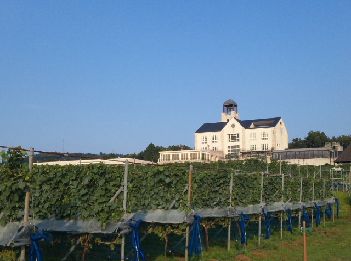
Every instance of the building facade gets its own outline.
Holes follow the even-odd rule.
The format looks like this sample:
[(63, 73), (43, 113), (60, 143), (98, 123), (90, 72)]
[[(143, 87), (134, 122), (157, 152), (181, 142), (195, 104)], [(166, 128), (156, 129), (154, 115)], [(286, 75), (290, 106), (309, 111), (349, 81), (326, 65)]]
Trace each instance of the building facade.
[(246, 120), (240, 120), (237, 105), (233, 100), (228, 100), (223, 105), (223, 110), (220, 122), (212, 123), (204, 123), (195, 133), (195, 150), (206, 151), (212, 151), (217, 152), (218, 156), (222, 158), (240, 158), (242, 154), (249, 152), (260, 152), (264, 153), (278, 149), (281, 150), (288, 148), (288, 133), (284, 122), (281, 117), (268, 118), (264, 119)]
[[(271, 152), (274, 150), (283, 150), (288, 148), (288, 133), (284, 122), (281, 117), (277, 117), (264, 119), (246, 120), (240, 120), (237, 103), (232, 100), (227, 100), (223, 105), (223, 109), (221, 115), (221, 121), (213, 123), (204, 123), (195, 133), (195, 149), (192, 153), (196, 152), (200, 155), (205, 152), (207, 157), (202, 157), (197, 160), (207, 159), (204, 161), (214, 161), (227, 159), (240, 158), (248, 152), (252, 152), (257, 154)], [(160, 155), (159, 163), (183, 162), (192, 160), (172, 160), (172, 155), (176, 152), (162, 151)], [(181, 151), (177, 152), (181, 155)]]

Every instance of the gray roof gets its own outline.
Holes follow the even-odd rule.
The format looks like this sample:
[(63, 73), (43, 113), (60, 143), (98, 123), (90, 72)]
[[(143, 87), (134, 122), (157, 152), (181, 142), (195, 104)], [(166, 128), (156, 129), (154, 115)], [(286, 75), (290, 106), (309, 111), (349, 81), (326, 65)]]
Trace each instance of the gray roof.
[[(277, 117), (273, 118), (262, 119), (248, 120), (244, 120), (242, 121), (238, 120), (241, 125), (246, 129), (249, 129), (252, 124), (256, 127), (263, 128), (271, 127), (275, 127), (281, 119), (281, 117)], [(220, 132), (227, 124), (227, 122), (217, 122), (215, 123), (204, 123), (195, 133), (216, 132)]]
[(237, 104), (234, 100), (230, 99), (226, 100), (223, 104), (224, 106), (233, 105), (237, 105)]
[(195, 133), (215, 132), (219, 132), (226, 126), (227, 122), (218, 122), (216, 123), (204, 123)]
[(248, 130), (253, 123), (254, 127), (262, 127), (260, 128), (269, 127), (275, 127), (281, 119), (281, 117), (275, 117), (273, 118), (261, 119), (249, 120), (245, 120), (239, 121), (242, 126)]

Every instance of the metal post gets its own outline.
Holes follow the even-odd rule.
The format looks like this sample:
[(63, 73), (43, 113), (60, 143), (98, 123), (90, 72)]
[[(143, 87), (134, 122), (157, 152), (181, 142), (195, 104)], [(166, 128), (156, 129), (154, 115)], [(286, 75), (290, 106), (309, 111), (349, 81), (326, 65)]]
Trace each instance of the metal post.
[[(123, 206), (124, 214), (128, 213), (127, 212), (127, 201), (128, 183), (128, 165), (129, 163), (127, 159), (125, 162), (124, 176), (123, 183)], [(125, 236), (123, 233), (122, 237), (121, 248), (121, 261), (124, 261), (125, 259)]]
[[(25, 198), (25, 205), (24, 214), (23, 225), (26, 226), (29, 224), (29, 220), (30, 204), (30, 199), (31, 195), (30, 191), (26, 191)], [(29, 158), (29, 172), (32, 172), (33, 168), (33, 162), (34, 152), (34, 148), (30, 148), (29, 155), (28, 160)], [(19, 259), (21, 261), (25, 261), (26, 252), (26, 248), (27, 247), (23, 246), (21, 247), (21, 251)]]
[[(302, 199), (302, 195), (303, 183), (303, 179), (304, 178), (300, 177), (300, 205), (301, 207)], [(301, 228), (301, 216), (302, 212), (301, 214), (301, 208), (299, 212), (298, 223), (299, 221), (299, 225)]]
[[(316, 173), (314, 173), (313, 176), (312, 191), (312, 201), (314, 204), (314, 181), (316, 177)], [(312, 206), (312, 217), (311, 228), (313, 228), (313, 219), (314, 211)]]
[[(260, 246), (261, 241), (262, 225), (262, 213), (259, 213), (259, 217), (258, 232), (258, 245)], [(260, 201), (261, 206), (263, 202), (263, 184), (264, 178), (264, 174), (262, 171), (261, 176), (261, 184)]]
[[(283, 211), (281, 211), (280, 216), (280, 234), (282, 240), (283, 237)], [(284, 183), (285, 179), (284, 178), (284, 174), (281, 174), (282, 176), (281, 175), (282, 179), (282, 192), (281, 201), (284, 202)]]
[[(191, 164), (189, 168), (188, 183), (188, 202), (189, 208), (191, 208), (192, 192), (192, 179), (193, 167)], [(189, 236), (190, 232), (189, 225), (187, 225), (186, 230), (185, 255), (185, 261), (188, 261), (189, 259)]]
[[(233, 183), (233, 172), (231, 172), (230, 182), (229, 191), (229, 206), (231, 209), (232, 205), (232, 199)], [(230, 251), (231, 245), (231, 219), (229, 218), (228, 230), (227, 241), (227, 250)]]
[[(325, 188), (326, 184), (325, 186), (325, 179), (323, 179), (323, 199), (325, 199), (325, 192), (326, 194)], [(325, 227), (325, 223), (326, 221), (325, 216), (325, 212), (323, 215), (323, 227)], [(325, 206), (324, 209), (325, 211)]]

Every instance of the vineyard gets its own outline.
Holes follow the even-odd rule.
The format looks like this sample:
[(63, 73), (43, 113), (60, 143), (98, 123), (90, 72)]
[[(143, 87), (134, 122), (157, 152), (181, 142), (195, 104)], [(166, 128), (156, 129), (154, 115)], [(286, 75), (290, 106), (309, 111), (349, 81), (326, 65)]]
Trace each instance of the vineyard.
[[(299, 223), (308, 217), (313, 219), (320, 210), (327, 213), (334, 204), (332, 180), (330, 174), (330, 166), (319, 167), (288, 165), (283, 162), (273, 162), (269, 164), (258, 160), (208, 164), (149, 166), (128, 165), (124, 166), (96, 165), (72, 166), (35, 166), (31, 172), (25, 169), (14, 172), (5, 167), (0, 167), (0, 230), (0, 245), (9, 245), (13, 243), (15, 229), (19, 227), (23, 218), (26, 191), (31, 191), (30, 208), (30, 222), (36, 229), (58, 233), (69, 233), (80, 234), (80, 244), (84, 245), (92, 239), (87, 235), (102, 235), (114, 237), (103, 243), (116, 247), (124, 258), (124, 248), (128, 249), (125, 237), (132, 235), (132, 247), (137, 250), (130, 255), (143, 257), (139, 236), (140, 232), (157, 234), (165, 243), (165, 255), (167, 254), (168, 242), (172, 236), (180, 238), (182, 247), (190, 250), (190, 254), (195, 254), (200, 246), (195, 232), (196, 222), (205, 229), (205, 245), (208, 244), (208, 228), (219, 225), (228, 227), (233, 222), (239, 222), (242, 226), (239, 231), (246, 234), (247, 222), (243, 222), (244, 218), (261, 221), (261, 217), (268, 219), (268, 214), (280, 213), (281, 229), (290, 229), (285, 225), (287, 220), (291, 222), (291, 214), (299, 219)], [(247, 238), (241, 238), (244, 245)], [(102, 240), (96, 240), (97, 245)]]

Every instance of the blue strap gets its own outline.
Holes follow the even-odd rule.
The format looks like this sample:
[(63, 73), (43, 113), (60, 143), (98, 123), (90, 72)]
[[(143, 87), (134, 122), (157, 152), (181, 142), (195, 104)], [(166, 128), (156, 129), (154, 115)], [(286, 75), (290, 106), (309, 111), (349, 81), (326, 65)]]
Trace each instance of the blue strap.
[(336, 213), (337, 219), (339, 216), (339, 212), (340, 202), (338, 198), (335, 198), (336, 208)]
[(42, 252), (40, 248), (39, 241), (43, 240), (48, 241), (50, 241), (51, 237), (47, 232), (39, 231), (30, 235), (31, 244), (30, 249), (30, 261), (43, 261), (43, 257)]
[(321, 223), (321, 206), (318, 206), (315, 202), (315, 209), (316, 213), (315, 214), (315, 218), (316, 226), (318, 227)]
[(325, 208), (325, 212), (326, 218), (327, 216), (330, 220), (331, 219), (333, 211), (332, 208), (331, 203), (328, 203), (326, 209)]
[(306, 208), (304, 206), (303, 208), (303, 214), (302, 218), (303, 216), (303, 221), (305, 221), (306, 225), (306, 227), (309, 227), (310, 225), (310, 217), (308, 213)]
[(240, 216), (240, 221), (239, 221), (241, 236), (241, 244), (247, 244), (247, 239), (246, 228), (248, 223), (250, 219), (249, 215), (241, 213)]
[(132, 244), (136, 254), (134, 260), (137, 261), (143, 260), (144, 261), (145, 259), (144, 253), (141, 248), (141, 243), (139, 229), (141, 224), (141, 220), (138, 220), (138, 221), (130, 223), (130, 227), (132, 228)]
[(194, 220), (191, 229), (191, 236), (189, 248), (189, 252), (190, 256), (194, 255), (198, 256), (201, 255), (202, 250), (201, 237), (201, 217), (198, 215), (194, 215)]
[(292, 233), (293, 228), (292, 223), (292, 211), (291, 209), (287, 209), (286, 211), (287, 215), (287, 219), (286, 222), (287, 226), (287, 230)]
[(269, 239), (271, 234), (271, 213), (267, 211), (266, 213), (263, 209), (264, 219), (264, 224), (266, 229), (265, 230), (265, 239)]

